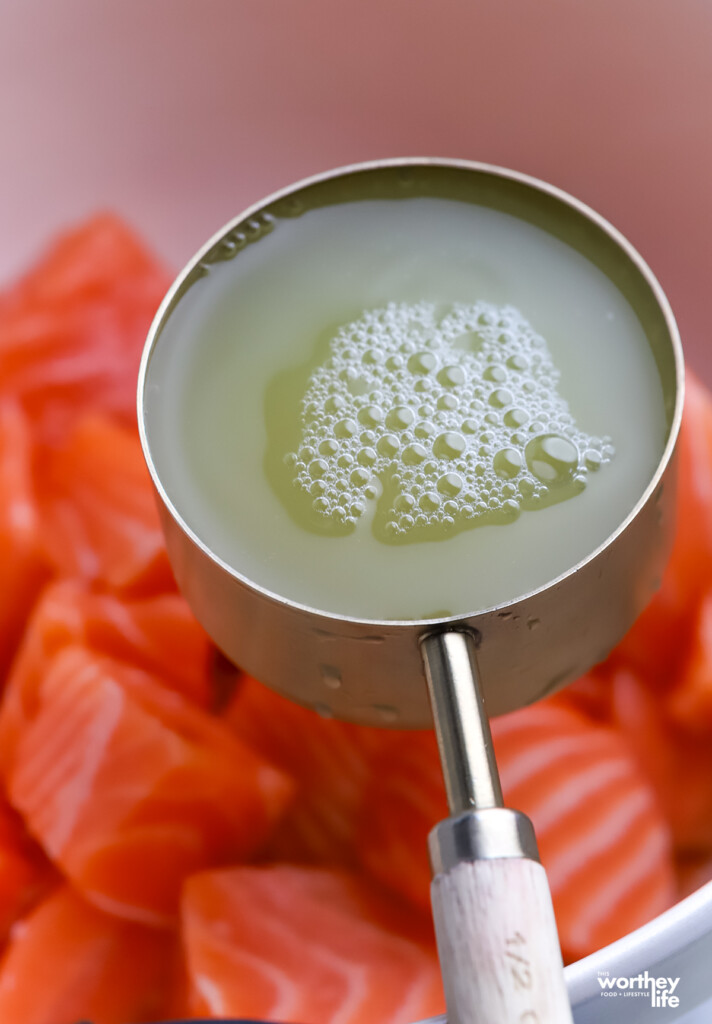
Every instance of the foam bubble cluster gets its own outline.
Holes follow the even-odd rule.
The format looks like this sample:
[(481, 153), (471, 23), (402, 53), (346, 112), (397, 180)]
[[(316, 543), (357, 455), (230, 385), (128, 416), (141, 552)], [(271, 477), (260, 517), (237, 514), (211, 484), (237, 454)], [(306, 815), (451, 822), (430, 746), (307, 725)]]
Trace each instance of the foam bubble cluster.
[(524, 510), (534, 510), (569, 498), (585, 489), (588, 476), (613, 458), (611, 439), (590, 436), (578, 428), (558, 390), (559, 376), (545, 341), (513, 306), (498, 307), (487, 303), (455, 304), (445, 309), (424, 303), (394, 304), (364, 313), (360, 318), (340, 328), (331, 342), (329, 359), (312, 373), (301, 406), (301, 444), (284, 458), (296, 485), (310, 500), (313, 511), (321, 520), (348, 528), (371, 511), (375, 535), (391, 541), (421, 540), (479, 525), (511, 522)]

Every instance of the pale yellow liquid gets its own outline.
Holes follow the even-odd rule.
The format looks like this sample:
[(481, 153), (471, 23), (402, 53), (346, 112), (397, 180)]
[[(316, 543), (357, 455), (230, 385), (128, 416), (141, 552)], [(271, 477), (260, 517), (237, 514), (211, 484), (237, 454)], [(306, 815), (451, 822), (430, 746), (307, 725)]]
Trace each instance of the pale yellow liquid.
[[(662, 453), (666, 432), (662, 388), (651, 350), (633, 310), (609, 279), (584, 257), (537, 227), (498, 211), (457, 201), (423, 198), (350, 203), (311, 210), (294, 219), (276, 219), (261, 236), (228, 261), (216, 263), (186, 292), (166, 323), (149, 366), (146, 387), (146, 419), (152, 454), (171, 501), (192, 530), (229, 565), (270, 592), (324, 611), (370, 619), (413, 619), (477, 611), (513, 600), (546, 584), (590, 555), (620, 524), (644, 492)], [(378, 529), (378, 510), (387, 506), (389, 479), (362, 480), (361, 512), (337, 520), (312, 507), (316, 496), (295, 480), (294, 460), (306, 443), (304, 412), (315, 373), (325, 372), (339, 330), (389, 306), (432, 308), (438, 323), (456, 306), (477, 310), (479, 302), (497, 311), (509, 306), (542, 338), (555, 371), (553, 412), (579, 446), (580, 463), (567, 477), (565, 492), (535, 503), (523, 501), (517, 514), (449, 516), (441, 510), (449, 496), (441, 489), (435, 531), (423, 528), (406, 537)], [(433, 409), (434, 438), (421, 437), (433, 466), (433, 443), (453, 426), (448, 411)], [(603, 452), (601, 468), (586, 473), (584, 448), (589, 449), (589, 469)], [(504, 487), (520, 478), (510, 471), (499, 474)], [(460, 480), (467, 484), (468, 465), (461, 463)], [(527, 436), (511, 444), (525, 452)], [(375, 423), (374, 447), (384, 430)], [(458, 384), (458, 402), (470, 400)], [(333, 434), (335, 419), (323, 426)]]

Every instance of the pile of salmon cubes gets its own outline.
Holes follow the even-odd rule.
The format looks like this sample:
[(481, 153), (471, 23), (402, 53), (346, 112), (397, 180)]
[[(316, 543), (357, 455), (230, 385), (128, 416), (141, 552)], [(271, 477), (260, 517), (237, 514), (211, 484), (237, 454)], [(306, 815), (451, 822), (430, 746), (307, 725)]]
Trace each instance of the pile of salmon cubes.
[[(447, 811), (433, 734), (369, 729), (325, 719), (288, 702), (225, 663), (193, 617), (173, 580), (139, 443), (135, 411), (136, 378), (144, 338), (170, 278), (125, 225), (107, 214), (62, 237), (30, 273), (0, 296), (0, 946), (0, 1020), (5, 1024), (122, 1024), (178, 1017), (245, 1017), (314, 1024), (407, 1024), (444, 1010), (429, 911), (428, 831)], [(646, 922), (712, 876), (712, 400), (691, 378), (680, 446), (679, 527), (671, 564), (654, 602), (610, 658), (563, 693), (493, 722), (506, 802), (532, 816), (550, 881), (565, 959), (578, 959)]]

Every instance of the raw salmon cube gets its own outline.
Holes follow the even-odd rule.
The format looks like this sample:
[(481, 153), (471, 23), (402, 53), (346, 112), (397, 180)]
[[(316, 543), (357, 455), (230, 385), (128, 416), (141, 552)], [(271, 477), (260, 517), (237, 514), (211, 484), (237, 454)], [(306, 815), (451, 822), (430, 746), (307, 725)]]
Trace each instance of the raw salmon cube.
[(171, 935), (114, 918), (89, 905), (67, 886), (49, 898), (16, 927), (0, 969), (0, 1020), (5, 1024), (69, 1024), (90, 1019), (93, 1024), (126, 1024), (130, 1021), (148, 1022), (162, 1018), (175, 960), (174, 940)]
[(444, 1011), (439, 969), (431, 937), (381, 894), (356, 877), (340, 872), (284, 865), (234, 869), (202, 873), (187, 881), (182, 906), (183, 935), (189, 974), (192, 1013), (217, 1017), (241, 1017), (290, 1022), (337, 1022), (344, 1024), (405, 1024)]
[(251, 857), (263, 846), (293, 792), (290, 780), (237, 741), (217, 722), (160, 685), (148, 674), (79, 647), (65, 647), (51, 661), (42, 682), (37, 713), (21, 735), (7, 781), (10, 800), (23, 815), (32, 834), (79, 891), (104, 910), (148, 924), (168, 925), (175, 916), (181, 884), (187, 875), (208, 866)]

